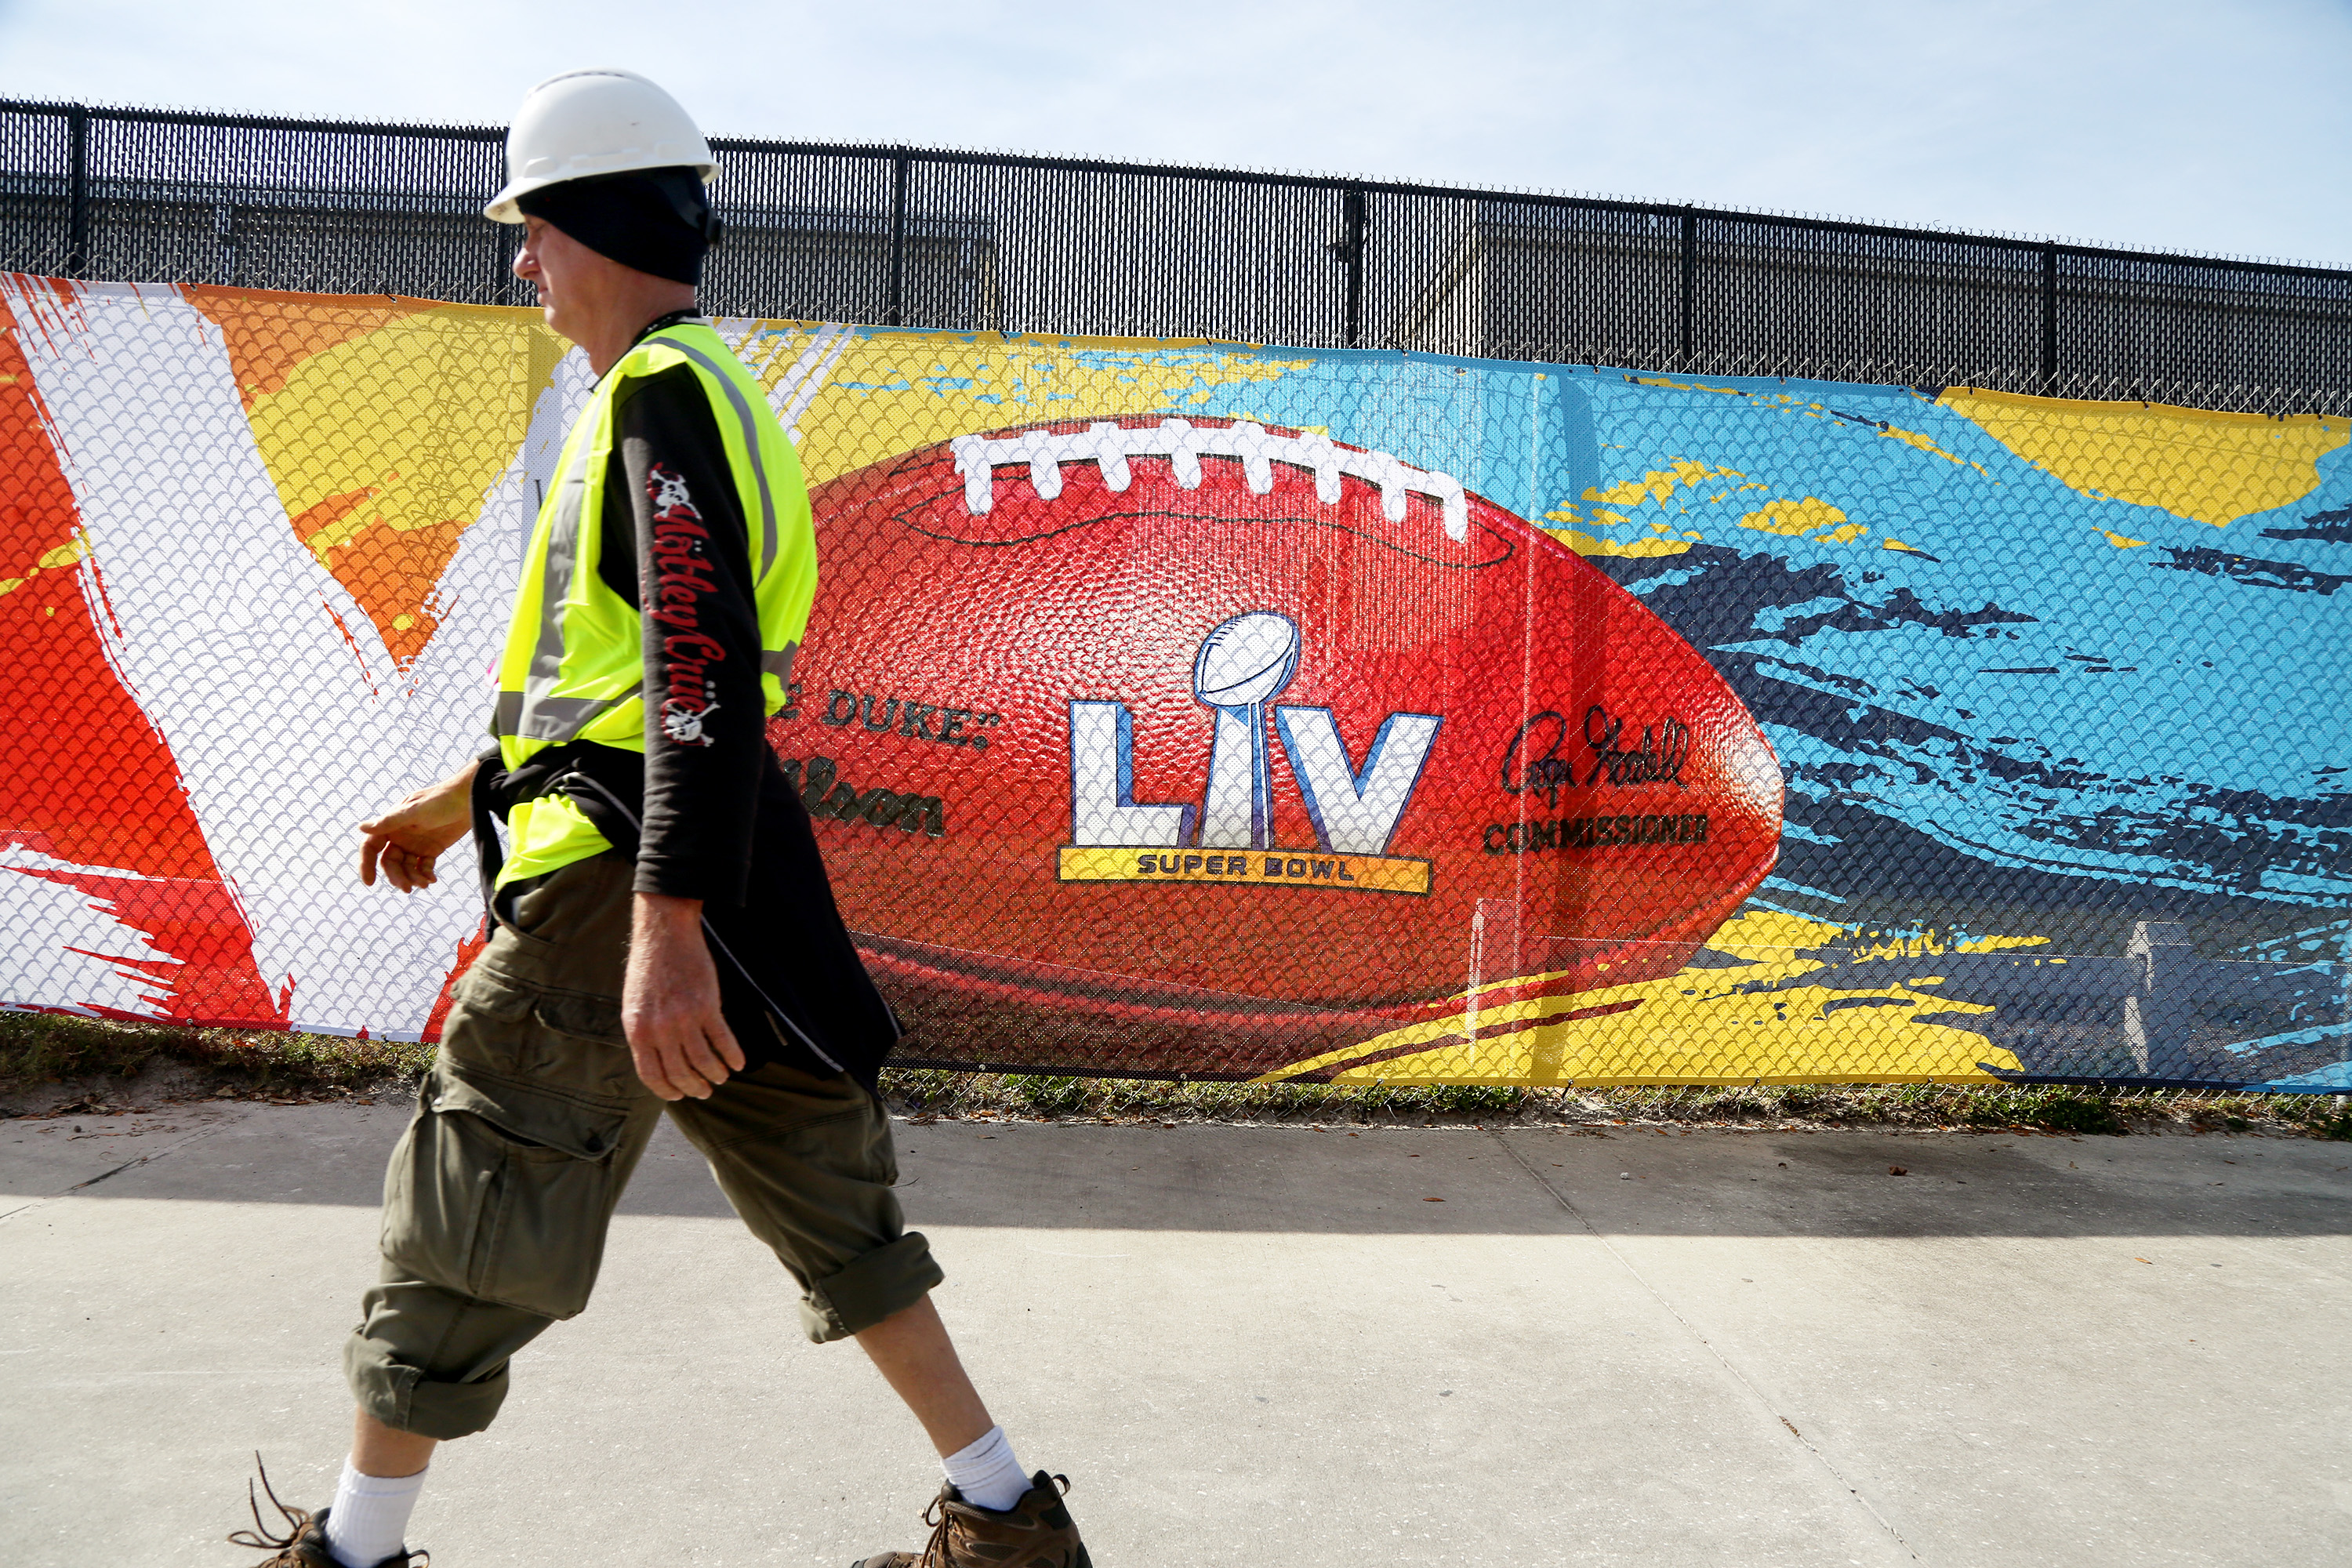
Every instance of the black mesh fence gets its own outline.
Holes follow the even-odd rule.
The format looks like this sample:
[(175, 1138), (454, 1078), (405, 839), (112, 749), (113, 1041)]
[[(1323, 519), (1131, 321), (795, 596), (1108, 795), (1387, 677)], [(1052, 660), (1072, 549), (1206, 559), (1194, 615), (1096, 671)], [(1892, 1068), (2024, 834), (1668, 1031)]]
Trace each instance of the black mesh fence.
[[(2011, 391), (2264, 412), (2339, 412), (2352, 404), (2352, 271), (1590, 198), (910, 148), (720, 140), (716, 198), (730, 232), (706, 279), (705, 303), (720, 314), (997, 332), (1204, 339), (1318, 348), (1408, 349), (1468, 356)], [(0, 103), (0, 270), (520, 305), (528, 298), (508, 270), (516, 234), (479, 216), (503, 170), (499, 127), (384, 125), (16, 102)]]

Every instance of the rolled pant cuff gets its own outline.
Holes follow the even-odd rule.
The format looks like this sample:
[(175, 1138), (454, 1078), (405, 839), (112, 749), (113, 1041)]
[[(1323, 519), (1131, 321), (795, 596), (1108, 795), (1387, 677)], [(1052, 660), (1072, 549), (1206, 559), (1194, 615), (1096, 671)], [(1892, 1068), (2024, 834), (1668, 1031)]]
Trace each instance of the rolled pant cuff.
[(508, 1394), (509, 1378), (503, 1363), (493, 1375), (467, 1384), (425, 1379), (417, 1368), (396, 1362), (388, 1347), (356, 1331), (346, 1341), (343, 1360), (347, 1380), (359, 1409), (386, 1427), (446, 1441), (485, 1430), (494, 1420)]
[(838, 1272), (811, 1284), (800, 1306), (803, 1327), (812, 1341), (820, 1343), (850, 1337), (917, 1303), (943, 1280), (944, 1275), (930, 1253), (926, 1238), (919, 1232), (908, 1232), (896, 1241), (860, 1256)]

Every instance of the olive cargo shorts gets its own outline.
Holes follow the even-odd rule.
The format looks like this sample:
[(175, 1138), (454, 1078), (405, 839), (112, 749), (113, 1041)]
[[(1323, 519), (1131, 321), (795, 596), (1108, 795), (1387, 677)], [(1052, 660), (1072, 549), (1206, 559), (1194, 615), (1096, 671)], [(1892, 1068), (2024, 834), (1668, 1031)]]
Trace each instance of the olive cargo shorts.
[[(609, 856), (576, 863), (530, 885), (457, 989), (436, 1059), (386, 1174), (380, 1283), (363, 1297), (364, 1318), (345, 1346), (345, 1369), (359, 1407), (390, 1427), (442, 1439), (487, 1428), (508, 1392), (508, 1359), (551, 1324), (583, 1310), (598, 1271), (610, 1216), (666, 1106), (636, 1077), (619, 1019), (635, 868)], [(862, 1085), (771, 1062), (731, 1078), (705, 1100), (667, 1103), (667, 1111), (705, 1157), (735, 1211), (801, 1285), (803, 1327), (819, 1342), (855, 1334), (917, 1301), (942, 1279), (921, 1234), (906, 1232), (894, 1191), (897, 1165), (886, 1112)]]

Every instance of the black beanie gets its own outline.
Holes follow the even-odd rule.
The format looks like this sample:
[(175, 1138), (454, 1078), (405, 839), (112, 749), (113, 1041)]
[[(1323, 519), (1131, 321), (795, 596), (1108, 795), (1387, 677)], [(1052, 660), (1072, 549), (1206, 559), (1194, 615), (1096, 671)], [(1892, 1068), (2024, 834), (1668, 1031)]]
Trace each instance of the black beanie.
[(517, 206), (527, 216), (542, 219), (582, 245), (624, 265), (654, 276), (697, 286), (706, 249), (718, 240), (719, 226), (696, 169), (682, 165), (566, 180), (518, 196)]

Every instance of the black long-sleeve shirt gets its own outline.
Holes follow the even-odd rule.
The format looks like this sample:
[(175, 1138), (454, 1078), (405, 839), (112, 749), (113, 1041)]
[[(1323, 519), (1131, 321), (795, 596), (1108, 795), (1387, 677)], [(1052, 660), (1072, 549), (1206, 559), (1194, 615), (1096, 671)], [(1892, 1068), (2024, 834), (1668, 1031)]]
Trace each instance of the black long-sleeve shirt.
[(604, 484), (600, 574), (611, 590), (639, 610), (644, 631), (644, 690), (646, 713), (643, 826), (637, 855), (636, 890), (732, 906), (743, 902), (767, 743), (760, 675), (761, 647), (747, 524), (708, 394), (691, 368), (680, 366), (631, 383), (614, 409), (617, 467)]

